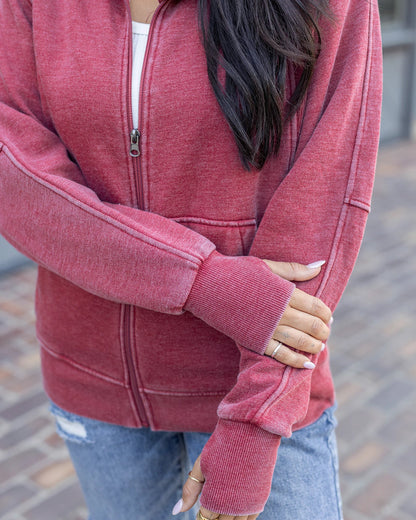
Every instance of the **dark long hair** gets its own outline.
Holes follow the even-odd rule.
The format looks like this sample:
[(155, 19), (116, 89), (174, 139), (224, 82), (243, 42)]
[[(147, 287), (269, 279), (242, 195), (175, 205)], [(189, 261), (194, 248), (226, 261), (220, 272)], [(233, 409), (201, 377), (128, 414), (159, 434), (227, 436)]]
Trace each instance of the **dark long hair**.
[[(328, 0), (198, 0), (199, 23), (202, 42), (206, 52), (208, 76), (219, 104), (233, 132), (244, 168), (250, 172), (252, 166), (260, 170), (268, 158), (278, 152), (285, 122), (293, 116), (299, 108), (306, 93), (319, 51), (320, 39), (318, 20), (323, 15), (329, 15)], [(293, 64), (297, 71), (298, 82), (290, 99), (286, 99), (285, 87), (289, 64)]]

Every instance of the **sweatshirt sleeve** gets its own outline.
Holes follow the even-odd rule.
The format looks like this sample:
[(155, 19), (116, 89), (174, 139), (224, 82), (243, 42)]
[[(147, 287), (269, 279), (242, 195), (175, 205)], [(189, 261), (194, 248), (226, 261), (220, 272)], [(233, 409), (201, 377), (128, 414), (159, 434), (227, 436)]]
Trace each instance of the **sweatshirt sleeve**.
[[(0, 231), (9, 242), (37, 263), (89, 292), (106, 299), (131, 304), (164, 313), (180, 314), (188, 310), (250, 350), (264, 351), (294, 289), (294, 285), (272, 274), (259, 259), (251, 256), (231, 257), (219, 254), (213, 243), (202, 235), (166, 217), (122, 205), (103, 202), (86, 184), (81, 170), (70, 158), (50, 119), (45, 114), (39, 92), (33, 42), (31, 3), (27, 0), (2, 0), (0, 7)], [(242, 314), (256, 325), (248, 331), (242, 322)], [(229, 312), (217, 312), (226, 306)]]
[[(377, 1), (339, 0), (331, 2), (336, 22), (325, 20), (322, 24), (322, 48), (305, 104), (295, 159), (290, 170), (268, 205), (249, 253), (267, 259), (305, 263), (325, 259), (326, 263), (319, 277), (298, 284), (299, 288), (320, 298), (333, 310), (341, 297), (353, 268), (359, 250), (370, 205), (378, 145), (382, 87), (382, 52)], [(206, 480), (201, 494), (201, 505), (214, 512), (231, 515), (255, 514), (263, 510), (269, 494), (281, 436), (290, 437), (293, 426), (303, 420), (307, 412), (310, 398), (312, 371), (287, 367), (266, 356), (262, 357), (239, 346), (241, 355), (239, 374), (235, 385), (218, 406), (218, 424), (202, 452), (201, 468)], [(319, 362), (319, 355), (311, 356), (312, 361)], [(323, 351), (321, 361), (325, 361), (328, 352)]]

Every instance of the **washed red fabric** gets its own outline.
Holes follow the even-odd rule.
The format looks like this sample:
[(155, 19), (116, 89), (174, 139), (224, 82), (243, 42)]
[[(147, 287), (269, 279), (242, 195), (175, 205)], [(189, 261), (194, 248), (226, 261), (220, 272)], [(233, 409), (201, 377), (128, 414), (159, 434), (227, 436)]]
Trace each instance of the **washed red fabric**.
[[(235, 515), (261, 512), (268, 497), (280, 438), (314, 421), (335, 401), (327, 350), (312, 358), (317, 365), (314, 371), (289, 368), (262, 354), (290, 298), (295, 285), (274, 275), (262, 259), (307, 263), (326, 259), (320, 276), (297, 286), (320, 297), (334, 310), (348, 281), (359, 250), (370, 205), (378, 142), (381, 95), (381, 50), (378, 11), (375, 0), (332, 0), (334, 19), (322, 21), (322, 51), (303, 107), (285, 128), (281, 151), (259, 171), (246, 172), (240, 163), (234, 139), (207, 79), (205, 55), (198, 34), (196, 0), (161, 1), (152, 21), (140, 92), (140, 157), (130, 157), (131, 109), (130, 102), (131, 22), (128, 2), (62, 0), (2, 0), (0, 8), (0, 230), (9, 241), (39, 265), (36, 295), (37, 334), (41, 347), (45, 391), (58, 405), (72, 412), (121, 425), (162, 430), (214, 432), (203, 451), (201, 462), (206, 479), (200, 503), (212, 511)], [(296, 70), (289, 70), (288, 92), (295, 88)]]

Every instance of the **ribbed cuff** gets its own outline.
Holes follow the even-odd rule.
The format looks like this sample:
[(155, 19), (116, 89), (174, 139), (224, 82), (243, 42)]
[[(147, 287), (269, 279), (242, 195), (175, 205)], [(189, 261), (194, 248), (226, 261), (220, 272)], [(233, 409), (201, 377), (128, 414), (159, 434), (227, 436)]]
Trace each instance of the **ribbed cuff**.
[(282, 315), (289, 301), (295, 286), (292, 282), (287, 281), (272, 272), (265, 262), (257, 257), (249, 256), (225, 256), (214, 250), (200, 267), (186, 304), (185, 309), (204, 321), (209, 325), (235, 340), (238, 344), (258, 353), (263, 354)]
[(228, 515), (241, 516), (259, 513), (263, 510), (269, 496), (281, 437), (260, 428), (250, 423), (244, 423), (219, 419), (216, 428), (203, 449), (201, 456), (201, 469), (205, 479), (200, 500), (202, 506), (213, 512)]

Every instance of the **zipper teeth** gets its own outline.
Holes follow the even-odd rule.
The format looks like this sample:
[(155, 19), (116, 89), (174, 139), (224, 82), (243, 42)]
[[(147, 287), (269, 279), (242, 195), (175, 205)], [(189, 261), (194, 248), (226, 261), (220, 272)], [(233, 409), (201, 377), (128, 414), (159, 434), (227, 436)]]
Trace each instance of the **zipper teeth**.
[[(131, 327), (130, 318), (131, 306), (126, 304), (124, 308), (123, 322), (124, 328), (124, 348), (126, 356), (130, 387), (132, 392), (135, 409), (141, 424), (147, 427), (147, 420), (143, 419), (141, 397), (139, 393), (137, 378), (134, 367), (130, 337), (130, 331)], [(129, 139), (133, 126), (131, 92), (132, 70), (132, 28), (130, 7), (128, 3), (126, 3), (126, 9), (128, 10), (129, 20), (130, 20), (128, 30), (128, 77), (127, 100), (129, 128)], [(134, 192), (136, 199), (138, 194), (137, 179), (135, 162), (133, 159), (133, 174), (135, 186)], [(134, 204), (139, 208), (139, 201), (135, 199)]]
[[(131, 98), (132, 94), (132, 28), (132, 24), (131, 13), (129, 4), (126, 3), (126, 8), (128, 11), (129, 20), (128, 35), (128, 60), (127, 99), (129, 132), (129, 141), (131, 138), (131, 134), (133, 131), (132, 102)], [(138, 209), (140, 207), (140, 203), (137, 199), (138, 195), (137, 176), (136, 167), (135, 161), (133, 161), (133, 175), (135, 187), (134, 191), (136, 199), (134, 203)], [(131, 142), (129, 142), (129, 150), (131, 145)]]
[[(129, 134), (135, 130), (139, 131), (138, 138), (140, 147), (140, 134), (139, 130), (142, 120), (142, 101), (143, 79), (147, 63), (150, 42), (156, 17), (157, 17), (165, 1), (162, 1), (157, 7), (150, 23), (148, 39), (144, 58), (140, 83), (139, 100), (139, 108), (138, 129), (133, 129), (132, 102), (131, 98), (132, 92), (132, 87), (131, 83), (132, 79), (132, 21), (130, 7), (126, 1), (126, 7), (128, 11), (129, 19), (128, 38), (129, 36), (128, 49), (128, 97), (127, 101), (129, 125)], [(149, 426), (146, 413), (139, 390), (137, 374), (135, 368), (130, 337), (131, 329), (131, 314), (133, 311), (132, 305), (125, 305), (124, 316), (124, 337), (126, 357), (130, 383), (137, 411), (141, 424), (145, 427)], [(135, 203), (139, 209), (143, 209), (142, 193), (143, 189), (141, 175), (141, 164), (139, 161), (139, 171), (138, 173), (137, 161), (140, 155), (140, 150), (138, 156), (132, 158), (133, 164), (134, 178), (136, 199)]]
[(137, 376), (135, 371), (130, 338), (131, 320), (132, 306), (126, 304), (125, 308), (124, 323), (125, 330), (124, 331), (124, 338), (126, 349), (126, 356), (131, 388), (132, 390), (137, 411), (141, 425), (145, 427), (149, 426), (145, 410), (138, 388), (138, 383)]
[[(148, 58), (150, 50), (151, 41), (153, 35), (155, 22), (167, 0), (162, 0), (156, 9), (151, 19), (141, 74), (139, 90), (138, 111), (138, 128), (134, 130), (133, 124), (131, 96), (132, 56), (132, 22), (130, 8), (129, 9), (130, 20), (129, 29), (129, 67), (128, 90), (128, 100), (130, 127), (130, 131), (137, 130), (139, 131), (138, 140), (139, 154), (133, 159), (138, 159), (141, 155), (140, 150), (141, 127), (143, 118), (143, 89)], [(144, 203), (143, 190), (142, 167), (141, 160), (137, 161), (133, 160), (134, 175), (134, 179), (136, 190), (136, 195), (138, 208), (145, 210)]]

